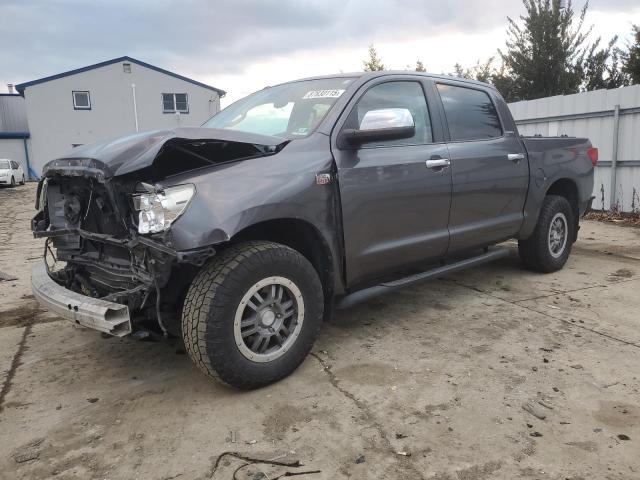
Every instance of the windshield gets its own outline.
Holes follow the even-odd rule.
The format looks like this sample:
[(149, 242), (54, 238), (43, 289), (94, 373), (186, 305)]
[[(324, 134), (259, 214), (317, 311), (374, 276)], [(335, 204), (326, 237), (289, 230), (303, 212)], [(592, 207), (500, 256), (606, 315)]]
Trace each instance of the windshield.
[(11, 169), (9, 161), (7, 160), (0, 159), (0, 169)]
[(306, 137), (314, 130), (348, 86), (355, 79), (341, 77), (295, 82), (266, 88), (234, 103), (217, 114), (205, 123), (203, 127), (237, 130), (257, 134), (280, 137), (288, 140)]

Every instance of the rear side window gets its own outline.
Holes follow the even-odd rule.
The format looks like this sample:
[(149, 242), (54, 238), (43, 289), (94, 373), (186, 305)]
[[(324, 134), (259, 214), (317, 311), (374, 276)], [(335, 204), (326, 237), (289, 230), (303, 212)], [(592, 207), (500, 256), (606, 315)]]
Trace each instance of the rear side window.
[(494, 105), (487, 93), (481, 90), (442, 84), (438, 84), (437, 87), (442, 100), (452, 142), (453, 141), (479, 140), (500, 137), (502, 133), (501, 124)]
[(361, 122), (363, 117), (368, 111), (389, 108), (401, 108), (408, 109), (413, 117), (415, 125), (415, 135), (411, 138), (372, 143), (367, 143), (364, 147), (386, 146), (408, 144), (424, 144), (433, 142), (432, 131), (428, 109), (423, 90), (419, 82), (407, 81), (395, 81), (379, 84), (369, 89), (360, 99), (351, 114), (349, 121), (355, 124), (356, 128)]

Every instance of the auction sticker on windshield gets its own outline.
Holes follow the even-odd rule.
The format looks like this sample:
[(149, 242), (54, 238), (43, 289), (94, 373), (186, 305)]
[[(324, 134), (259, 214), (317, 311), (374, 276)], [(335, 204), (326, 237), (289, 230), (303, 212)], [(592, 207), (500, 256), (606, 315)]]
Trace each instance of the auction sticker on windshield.
[(330, 90), (315, 90), (307, 92), (302, 98), (305, 99), (328, 98), (338, 98), (344, 93), (345, 89), (332, 89)]

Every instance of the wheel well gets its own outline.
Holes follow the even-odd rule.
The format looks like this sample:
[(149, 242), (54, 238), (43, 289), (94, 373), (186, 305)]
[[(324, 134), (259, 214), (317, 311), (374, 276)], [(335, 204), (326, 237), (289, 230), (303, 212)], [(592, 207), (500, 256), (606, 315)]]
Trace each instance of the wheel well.
[(271, 241), (288, 246), (299, 252), (313, 265), (319, 276), (323, 286), (326, 306), (331, 305), (334, 289), (333, 281), (334, 275), (332, 257), (329, 246), (315, 227), (303, 220), (295, 219), (275, 219), (258, 223), (245, 228), (232, 237), (231, 242), (236, 243), (251, 240), (258, 240)]
[(556, 195), (564, 197), (569, 203), (572, 209), (574, 217), (574, 234), (573, 243), (577, 240), (579, 221), (579, 209), (578, 190), (576, 185), (571, 179), (559, 179), (552, 184), (547, 191), (546, 195)]

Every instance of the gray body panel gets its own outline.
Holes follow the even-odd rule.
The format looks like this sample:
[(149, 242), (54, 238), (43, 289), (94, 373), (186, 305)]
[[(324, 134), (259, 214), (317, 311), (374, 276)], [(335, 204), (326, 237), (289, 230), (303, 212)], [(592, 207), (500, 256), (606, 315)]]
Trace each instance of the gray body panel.
[[(91, 158), (107, 165), (109, 181), (117, 182), (120, 175), (135, 176), (136, 172), (151, 168), (155, 157), (168, 139), (183, 138), (242, 142), (280, 148), (267, 156), (224, 162), (170, 176), (159, 181), (159, 187), (190, 183), (196, 185), (196, 193), (186, 211), (172, 226), (167, 238), (151, 236), (159, 241), (168, 241), (174, 250), (183, 251), (224, 244), (252, 225), (278, 219), (296, 219), (307, 223), (319, 234), (331, 253), (335, 293), (339, 294), (417, 263), (434, 262), (470, 249), (488, 246), (512, 237), (525, 238), (533, 231), (543, 198), (555, 180), (568, 179), (577, 185), (581, 214), (587, 206), (593, 185), (593, 167), (587, 156), (588, 140), (571, 138), (521, 139), (506, 105), (494, 88), (486, 84), (417, 73), (372, 72), (358, 75), (312, 134), (284, 145), (281, 139), (225, 130), (183, 129), (137, 135), (105, 145), (82, 147), (66, 158)], [(434, 139), (433, 144), (379, 148), (339, 149), (338, 136), (352, 105), (366, 87), (382, 81), (407, 79), (421, 82), (428, 102)], [(499, 113), (505, 133), (503, 137), (486, 141), (450, 142), (442, 106), (434, 86), (436, 82), (469, 85), (489, 93)], [(451, 166), (437, 171), (427, 169), (424, 162), (432, 158), (451, 159)], [(330, 173), (333, 181), (323, 185), (316, 183), (316, 174)], [(525, 158), (516, 164), (506, 157), (510, 153), (522, 153)]]

